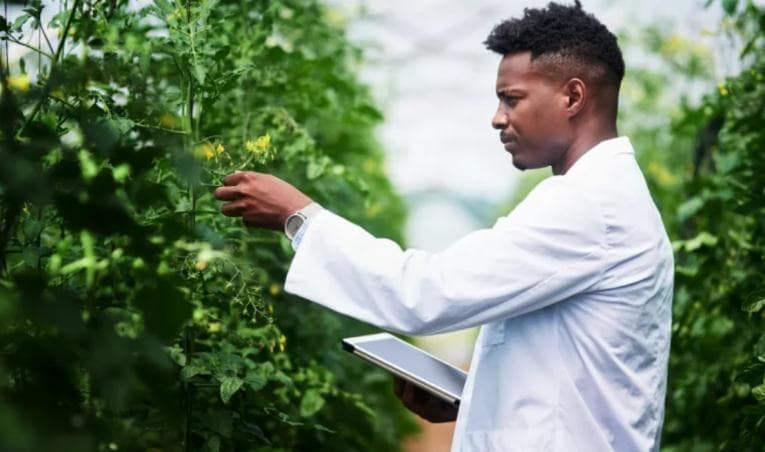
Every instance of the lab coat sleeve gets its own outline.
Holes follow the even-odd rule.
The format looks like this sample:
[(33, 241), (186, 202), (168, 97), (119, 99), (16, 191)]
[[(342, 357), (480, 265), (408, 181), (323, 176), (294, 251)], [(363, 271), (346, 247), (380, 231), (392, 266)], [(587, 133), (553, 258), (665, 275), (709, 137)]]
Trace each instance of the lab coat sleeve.
[(285, 283), (285, 290), (341, 313), (388, 330), (408, 334), (431, 334), (465, 328), (527, 313), (566, 299), (596, 286), (604, 271), (605, 224), (598, 206), (581, 196), (561, 178), (553, 177), (543, 182), (509, 215), (498, 220), (493, 227), (471, 233), (441, 252), (433, 253), (413, 249), (402, 250), (394, 241), (376, 238), (360, 227), (329, 211), (323, 211), (313, 218), (290, 266)]

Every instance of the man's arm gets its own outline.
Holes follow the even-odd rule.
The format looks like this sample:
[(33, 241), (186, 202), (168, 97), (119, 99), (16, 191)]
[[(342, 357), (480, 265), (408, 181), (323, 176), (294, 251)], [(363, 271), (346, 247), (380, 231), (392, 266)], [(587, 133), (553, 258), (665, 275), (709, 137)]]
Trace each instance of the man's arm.
[[(328, 211), (323, 211), (313, 218), (289, 269), (285, 290), (344, 314), (389, 330), (410, 334), (427, 334), (454, 330), (484, 324), (537, 310), (592, 288), (598, 283), (603, 270), (604, 230), (600, 212), (559, 177), (544, 181), (510, 216), (501, 219), (491, 228), (471, 233), (442, 252), (430, 253), (418, 250), (403, 250), (392, 241), (376, 238), (358, 226)], [(217, 189), (216, 198), (232, 201), (222, 207), (225, 214), (242, 216), (245, 224), (280, 229), (287, 216), (311, 200), (290, 185), (272, 176), (255, 173), (238, 173), (226, 178), (227, 187)]]

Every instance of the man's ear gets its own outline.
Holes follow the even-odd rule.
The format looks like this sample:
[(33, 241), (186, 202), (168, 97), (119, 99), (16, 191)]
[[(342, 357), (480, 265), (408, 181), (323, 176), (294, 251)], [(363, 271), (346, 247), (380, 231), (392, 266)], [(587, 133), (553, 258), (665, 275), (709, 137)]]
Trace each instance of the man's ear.
[(569, 117), (576, 116), (585, 106), (589, 95), (587, 87), (583, 80), (576, 78), (572, 78), (564, 85), (564, 91), (566, 98), (566, 110)]

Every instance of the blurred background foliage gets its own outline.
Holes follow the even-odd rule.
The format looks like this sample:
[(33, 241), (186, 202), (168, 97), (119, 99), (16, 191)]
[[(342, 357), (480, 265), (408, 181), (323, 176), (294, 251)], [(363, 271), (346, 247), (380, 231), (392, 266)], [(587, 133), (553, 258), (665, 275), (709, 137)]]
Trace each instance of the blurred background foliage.
[[(762, 151), (765, 144), (765, 9), (754, 2), (729, 0), (720, 3), (726, 14), (723, 23), (723, 32), (740, 44), (740, 73), (721, 81), (696, 104), (681, 101), (673, 111), (671, 124), (640, 130), (656, 141), (656, 146), (643, 146), (648, 150), (641, 158), (674, 243), (676, 264), (673, 336), (664, 441), (667, 450), (691, 450), (762, 451), (765, 443), (765, 276), (765, 156)], [(685, 80), (707, 76), (702, 65), (688, 65), (684, 74)], [(690, 42), (691, 59), (694, 47)]]
[[(391, 392), (389, 377), (340, 355), (339, 337), (369, 331), (366, 327), (286, 295), (281, 287), (293, 250), (281, 234), (246, 230), (238, 221), (221, 216), (211, 193), (225, 175), (239, 169), (267, 170), (304, 188), (315, 201), (400, 242), (405, 209), (383, 172), (383, 154), (372, 133), (382, 116), (355, 75), (362, 53), (347, 42), (342, 25), (316, 1), (198, 0), (140, 2), (87, 0), (48, 2), (29, 0), (16, 20), (0, 19), (2, 40), (27, 46), (31, 52), (12, 64), (4, 57), (2, 63), (0, 205), (0, 450), (22, 451), (149, 450), (345, 450), (398, 450), (401, 437), (414, 427)], [(42, 21), (45, 7), (56, 10), (51, 20)]]

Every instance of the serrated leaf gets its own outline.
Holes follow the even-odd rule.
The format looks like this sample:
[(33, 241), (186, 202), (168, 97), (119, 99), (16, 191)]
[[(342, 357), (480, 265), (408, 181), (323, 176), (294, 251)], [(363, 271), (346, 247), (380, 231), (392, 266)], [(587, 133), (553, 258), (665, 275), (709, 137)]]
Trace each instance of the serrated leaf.
[(240, 389), (244, 382), (241, 378), (234, 376), (229, 376), (221, 379), (220, 390), (220, 394), (221, 398), (224, 403), (228, 403), (233, 395)]
[(190, 364), (182, 368), (180, 375), (183, 380), (187, 381), (197, 375), (209, 375), (210, 372), (205, 368), (199, 365), (194, 364)]
[(303, 417), (308, 417), (313, 415), (319, 411), (324, 405), (325, 401), (318, 389), (308, 389), (304, 394), (301, 400), (300, 409), (300, 415)]
[(266, 374), (262, 368), (256, 368), (248, 371), (246, 376), (245, 381), (249, 388), (254, 391), (257, 391), (261, 389), (267, 384), (268, 378)]

